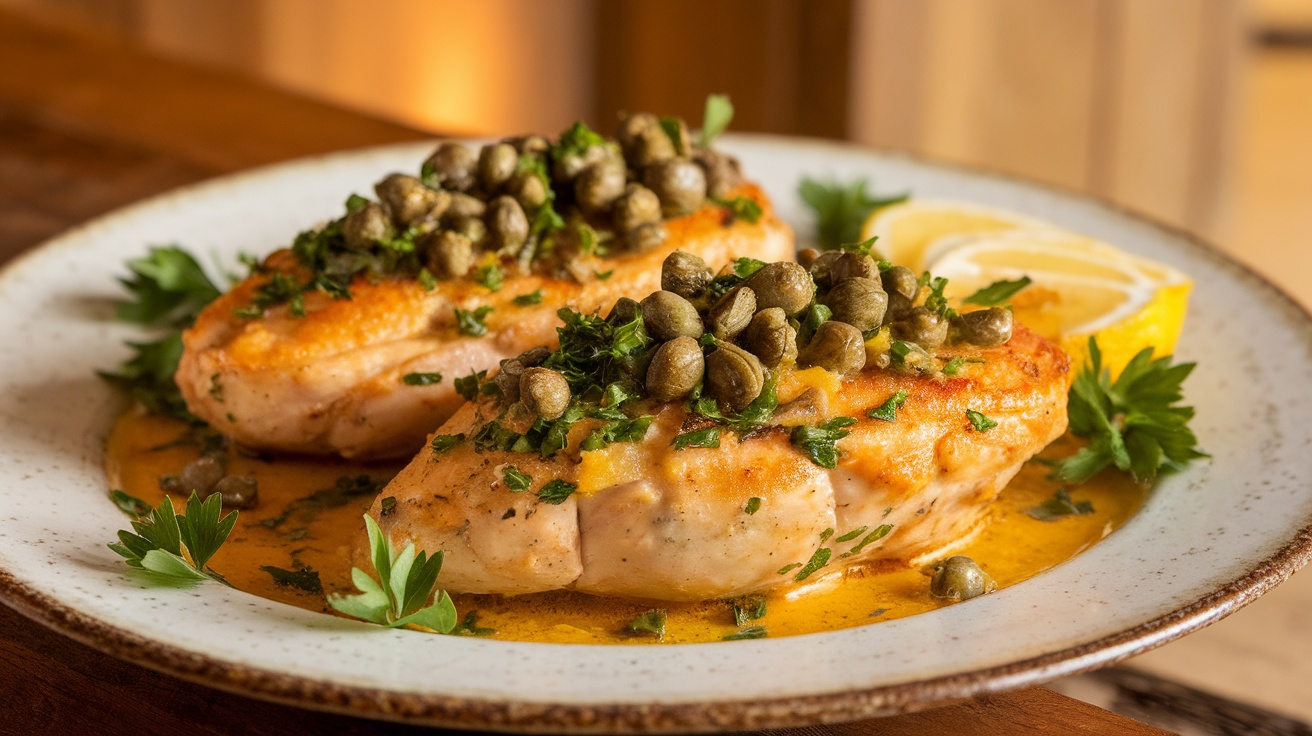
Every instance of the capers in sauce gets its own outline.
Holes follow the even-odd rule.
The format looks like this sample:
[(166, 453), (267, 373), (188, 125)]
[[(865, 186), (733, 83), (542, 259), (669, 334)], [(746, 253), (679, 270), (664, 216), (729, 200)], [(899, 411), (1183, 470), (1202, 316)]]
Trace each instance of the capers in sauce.
[(820, 299), (832, 312), (832, 318), (853, 326), (859, 331), (864, 332), (880, 326), (887, 308), (888, 298), (879, 282), (873, 279), (858, 277), (840, 282)]
[(643, 183), (656, 194), (660, 201), (662, 213), (667, 217), (677, 217), (696, 211), (704, 204), (706, 196), (706, 180), (702, 169), (687, 158), (677, 157), (658, 162), (647, 167), (643, 174)]
[(219, 480), (212, 488), (209, 493), (202, 494), (206, 497), (216, 493), (220, 495), (223, 506), (227, 508), (244, 509), (254, 508), (258, 502), (258, 482), (253, 476), (228, 475)]
[(442, 188), (461, 192), (469, 190), (474, 185), (478, 159), (471, 149), (461, 143), (447, 142), (440, 145), (436, 151), (425, 161), (425, 168), (431, 168), (432, 176)]
[(622, 195), (616, 201), (612, 209), (612, 216), (617, 229), (623, 233), (628, 233), (645, 224), (659, 222), (661, 218), (661, 203), (656, 194), (648, 188), (638, 184), (629, 184)]
[(679, 336), (662, 344), (655, 352), (647, 368), (645, 386), (649, 396), (658, 401), (671, 401), (688, 396), (703, 377), (705, 366), (702, 348), (693, 337)]
[(480, 243), (487, 238), (487, 226), (482, 216), (473, 215), (459, 215), (447, 219), (447, 227), (451, 230), (467, 237), (471, 242)]
[(582, 171), (574, 182), (575, 200), (585, 212), (601, 212), (607, 210), (625, 191), (627, 171), (622, 160), (608, 158), (591, 165)]
[(994, 307), (987, 309), (960, 314), (957, 323), (962, 340), (981, 347), (995, 347), (1006, 343), (1013, 334), (1014, 321), (1012, 311), (1002, 307)]
[(636, 252), (643, 252), (660, 246), (668, 236), (668, 232), (663, 223), (657, 222), (648, 222), (640, 225), (626, 235), (624, 241), (628, 248)]
[(715, 337), (721, 340), (731, 340), (746, 329), (757, 309), (758, 301), (753, 290), (746, 286), (739, 286), (726, 293), (708, 310), (706, 326)]
[(669, 291), (688, 299), (695, 299), (703, 294), (713, 277), (713, 272), (703, 259), (696, 255), (682, 251), (675, 251), (666, 257), (662, 265), (661, 286), (662, 290)]
[(759, 270), (745, 283), (755, 292), (758, 309), (781, 308), (789, 317), (798, 314), (810, 304), (815, 294), (815, 289), (810, 276), (804, 268), (797, 263), (785, 262), (768, 263)]
[(899, 340), (916, 343), (925, 348), (935, 348), (940, 346), (948, 339), (949, 321), (938, 314), (920, 305), (912, 308), (906, 316), (891, 323), (893, 337)]
[(763, 367), (757, 357), (733, 344), (724, 342), (705, 359), (705, 384), (709, 392), (717, 401), (723, 411), (738, 413), (758, 397), (763, 389), (765, 377)]
[(550, 349), (538, 347), (529, 350), (513, 358), (501, 360), (499, 372), (493, 380), (502, 393), (504, 403), (511, 404), (519, 400), (519, 384), (522, 374), (526, 369), (540, 365), (550, 354)]
[(532, 367), (524, 370), (520, 376), (519, 399), (530, 412), (549, 421), (560, 417), (568, 407), (571, 399), (571, 394), (568, 382), (561, 373), (547, 368), (539, 367)]
[(758, 357), (765, 367), (773, 369), (787, 361), (797, 359), (796, 330), (790, 325), (786, 314), (782, 308), (770, 307), (757, 312), (752, 318), (740, 339), (742, 346)]
[(918, 292), (919, 282), (915, 273), (910, 269), (904, 266), (892, 266), (880, 274), (881, 283), (885, 291), (890, 294), (897, 293), (909, 300), (914, 300)]
[(388, 213), (381, 204), (371, 201), (345, 217), (342, 224), (342, 232), (348, 247), (360, 250), (368, 249), (378, 242), (394, 237), (395, 231)]
[(507, 251), (517, 250), (528, 238), (530, 230), (529, 222), (521, 205), (512, 197), (503, 195), (495, 199), (490, 203), (486, 217), (487, 232), (492, 248)]
[(457, 278), (465, 276), (474, 266), (473, 242), (465, 235), (444, 229), (431, 235), (423, 241), (427, 254), (426, 264), (430, 272), (438, 278)]
[(817, 255), (808, 267), (809, 271), (816, 286), (821, 289), (827, 289), (832, 285), (831, 268), (834, 262), (844, 254), (840, 251), (826, 251)]
[(680, 336), (686, 336), (696, 339), (704, 333), (703, 324), (696, 308), (686, 299), (670, 291), (657, 291), (644, 298), (640, 304), (645, 328), (649, 335), (659, 341), (668, 341)]
[(861, 330), (845, 322), (830, 320), (820, 325), (809, 343), (799, 351), (797, 358), (798, 365), (804, 367), (818, 366), (840, 375), (851, 374), (860, 371), (866, 364), (866, 351)]
[(395, 173), (386, 177), (375, 185), (374, 189), (379, 199), (391, 213), (394, 223), (399, 227), (407, 227), (421, 218), (429, 214), (438, 201), (439, 192), (426, 186), (416, 177)]
[[(572, 152), (553, 159), (551, 171), (553, 179), (559, 182), (571, 182), (587, 168), (611, 156), (613, 151), (608, 144), (598, 144), (589, 147), (581, 153)], [(618, 156), (618, 151), (614, 155)]]
[(880, 273), (874, 259), (867, 255), (845, 252), (834, 259), (830, 266), (830, 283), (837, 284), (851, 278), (857, 278), (880, 279)]
[(526, 135), (508, 140), (521, 155), (545, 155), (549, 150), (551, 146), (550, 141), (545, 137), (538, 135)]
[(209, 495), (212, 489), (224, 476), (224, 463), (220, 458), (207, 454), (189, 462), (177, 476), (177, 488), (183, 495), (188, 495), (193, 491), (203, 497)]
[(707, 184), (707, 192), (710, 197), (725, 198), (743, 182), (739, 162), (735, 158), (711, 149), (700, 149), (694, 155), (694, 161), (703, 169)]
[(821, 255), (820, 251), (812, 247), (806, 247), (797, 252), (796, 257), (798, 264), (809, 270), (816, 260)]
[(615, 303), (605, 319), (612, 325), (617, 325), (626, 324), (632, 321), (637, 315), (640, 306), (638, 302), (628, 297), (620, 297)]
[(512, 176), (506, 188), (507, 193), (515, 198), (526, 211), (535, 211), (546, 203), (548, 196), (547, 186), (535, 172), (526, 170), (518, 172)]
[(497, 191), (508, 182), (515, 173), (518, 165), (519, 155), (514, 146), (509, 143), (504, 142), (484, 146), (480, 152), (478, 163), (478, 173), (480, 182), (484, 191), (491, 193)]
[(446, 224), (458, 218), (471, 217), (481, 217), (486, 213), (487, 207), (486, 202), (474, 196), (462, 193), (452, 193), (450, 202), (443, 214), (443, 224)]
[(957, 554), (933, 566), (930, 588), (931, 594), (935, 597), (963, 601), (992, 592), (996, 589), (996, 583), (972, 558)]

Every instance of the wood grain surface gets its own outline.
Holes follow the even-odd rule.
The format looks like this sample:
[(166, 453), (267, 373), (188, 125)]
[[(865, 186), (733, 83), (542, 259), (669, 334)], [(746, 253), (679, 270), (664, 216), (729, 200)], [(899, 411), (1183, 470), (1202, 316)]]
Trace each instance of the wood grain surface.
[[(289, 158), (346, 148), (424, 138), (426, 134), (286, 94), (241, 78), (166, 61), (108, 41), (56, 31), (0, 11), (0, 135), (0, 262), (86, 219), (147, 196), (214, 175)], [(118, 660), (50, 631), (0, 605), (0, 734), (186, 733), (191, 734), (314, 734), (417, 733), (424, 729), (307, 711), (220, 692)], [(1038, 688), (984, 697), (971, 702), (902, 717), (781, 732), (804, 734), (913, 734), (967, 736), (978, 734), (1155, 734), (1161, 731)]]

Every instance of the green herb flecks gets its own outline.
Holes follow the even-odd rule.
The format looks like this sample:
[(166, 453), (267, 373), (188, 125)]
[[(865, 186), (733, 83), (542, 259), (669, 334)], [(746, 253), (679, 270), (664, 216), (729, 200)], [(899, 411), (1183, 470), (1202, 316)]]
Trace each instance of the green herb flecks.
[(625, 630), (628, 634), (636, 636), (653, 636), (659, 641), (663, 641), (666, 632), (667, 614), (666, 609), (652, 609), (642, 614), (627, 624)]
[(741, 629), (734, 633), (722, 637), (722, 641), (729, 641), (759, 639), (768, 637), (768, 631), (766, 627), (758, 625)]
[(316, 594), (323, 592), (321, 580), (318, 572), (308, 566), (302, 566), (293, 570), (288, 570), (268, 565), (263, 565), (259, 569), (269, 574), (277, 585), (294, 588)]
[(982, 433), (990, 430), (998, 426), (998, 423), (979, 412), (968, 408), (966, 415), (975, 431)]
[(540, 288), (531, 292), (514, 297), (512, 301), (515, 306), (523, 307), (537, 305), (541, 304), (543, 300), (543, 293)]
[(731, 199), (723, 199), (711, 198), (712, 202), (727, 210), (729, 222), (741, 220), (751, 224), (756, 224), (763, 215), (763, 209), (755, 200), (744, 196), (737, 196)]
[(443, 377), (440, 372), (420, 372), (418, 373), (410, 373), (403, 376), (402, 381), (405, 385), (414, 386), (425, 386), (434, 385), (440, 383)]
[(921, 284), (929, 286), (929, 295), (925, 298), (924, 308), (938, 314), (946, 319), (952, 319), (957, 316), (957, 312), (949, 306), (947, 299), (944, 295), (944, 291), (948, 283), (948, 279), (941, 277), (933, 277), (926, 271), (920, 279)]
[(718, 448), (720, 444), (720, 435), (718, 427), (709, 427), (702, 429), (683, 433), (676, 436), (673, 441), (673, 446), (676, 451), (690, 447), (699, 448)]
[(546, 484), (537, 492), (538, 499), (544, 503), (555, 505), (563, 504), (577, 489), (577, 485), (560, 479), (554, 479)]
[(146, 502), (119, 489), (112, 489), (109, 494), (111, 501), (122, 511), (133, 519), (139, 519), (151, 513), (152, 507)]
[(734, 108), (728, 96), (721, 94), (711, 94), (706, 97), (701, 129), (699, 135), (699, 142), (702, 147), (710, 147), (713, 143), (729, 126), (734, 115)]
[[(845, 252), (866, 256), (870, 256), (878, 237), (873, 235), (872, 237), (860, 242), (854, 243), (845, 243), (840, 245), (839, 249)], [(879, 261), (881, 273), (887, 269), (884, 265), (886, 261)]]
[(745, 281), (766, 265), (763, 261), (747, 257), (741, 257), (731, 263), (729, 272), (714, 278), (709, 285), (709, 292), (712, 298), (717, 298), (731, 290)]
[(443, 562), (443, 552), (439, 550), (430, 556), (424, 551), (417, 551), (413, 543), (409, 543), (398, 555), (371, 516), (365, 515), (364, 519), (370, 545), (372, 563), (378, 579), (359, 568), (352, 567), (352, 581), (360, 593), (353, 595), (330, 594), (326, 599), (332, 608), (346, 615), (392, 628), (416, 625), (441, 633), (449, 633), (456, 625), (456, 609), (447, 593), (437, 589), (437, 578)]
[(950, 359), (941, 369), (943, 374), (950, 376), (956, 375), (968, 364), (983, 364), (987, 361), (977, 358), (965, 358), (961, 356), (957, 356)]
[(358, 499), (376, 497), (385, 485), (390, 481), (390, 477), (376, 477), (366, 474), (339, 476), (331, 487), (316, 490), (308, 495), (292, 501), (279, 514), (259, 521), (260, 526), (270, 529), (279, 529), (290, 519), (294, 519), (301, 525), (292, 531), (303, 531), (318, 513), (326, 509), (342, 507)]
[(897, 412), (906, 402), (908, 395), (905, 390), (899, 390), (891, 396), (882, 404), (878, 407), (872, 409), (867, 412), (867, 417), (889, 422), (895, 422), (897, 419)]
[(503, 472), (503, 481), (507, 488), (513, 492), (523, 492), (528, 490), (532, 482), (532, 476), (524, 473), (512, 465), (506, 467)]
[(486, 370), (473, 372), (463, 377), (456, 378), (453, 385), (458, 395), (468, 401), (474, 400), (480, 394), (480, 387), (487, 374)]
[(1187, 424), (1194, 415), (1194, 408), (1176, 405), (1182, 400), (1182, 384), (1195, 367), (1194, 363), (1173, 364), (1170, 356), (1152, 359), (1152, 348), (1146, 348), (1134, 356), (1114, 382), (1102, 361), (1096, 338), (1089, 337), (1089, 360), (1077, 375), (1069, 392), (1068, 405), (1071, 433), (1089, 440), (1088, 445), (1060, 463), (1054, 475), (1061, 480), (1078, 483), (1087, 480), (1109, 465), (1128, 473), (1140, 484), (1151, 484), (1159, 473), (1177, 470), (1191, 460), (1208, 456), (1197, 447), (1197, 437)]
[(754, 515), (761, 507), (762, 503), (762, 499), (758, 497), (749, 498), (744, 507), (744, 512), (748, 515)]
[(644, 438), (653, 419), (650, 415), (641, 417), (616, 419), (607, 422), (597, 429), (593, 430), (583, 442), (580, 450), (587, 451), (593, 451), (602, 449), (613, 443), (620, 442), (638, 442)]
[(1025, 513), (1036, 520), (1048, 522), (1058, 520), (1069, 516), (1088, 515), (1094, 513), (1095, 509), (1090, 501), (1086, 500), (1077, 502), (1072, 500), (1067, 489), (1062, 488), (1055, 491), (1054, 495), (1039, 505), (1026, 509)]
[(803, 425), (794, 428), (790, 437), (792, 444), (800, 450), (818, 466), (831, 469), (836, 467), (840, 452), (837, 447), (837, 441), (847, 436), (849, 432), (846, 428), (858, 423), (855, 417), (837, 417), (825, 423), (812, 427)]
[(859, 240), (862, 225), (874, 209), (898, 203), (908, 198), (907, 194), (885, 197), (874, 197), (867, 193), (867, 180), (859, 179), (843, 184), (832, 180), (826, 181), (804, 178), (799, 186), (799, 194), (815, 215), (818, 243), (822, 249), (834, 249), (845, 243), (851, 243)]
[(794, 576), (794, 581), (799, 582), (803, 581), (819, 570), (827, 566), (832, 555), (832, 550), (827, 547), (818, 547), (808, 561)]
[(732, 600), (730, 604), (736, 627), (742, 628), (752, 621), (761, 619), (767, 614), (767, 600), (765, 596), (760, 594), (753, 594)]
[(482, 627), (478, 625), (479, 615), (477, 611), (471, 610), (465, 616), (449, 633), (453, 635), (482, 637), (496, 634), (497, 632), (495, 628)]
[(474, 337), (480, 337), (486, 335), (488, 328), (484, 319), (493, 311), (493, 307), (485, 305), (472, 310), (468, 310), (460, 308), (454, 308), (454, 312), (458, 329), (461, 334)]
[[(843, 554), (839, 557), (848, 557), (860, 553), (867, 546), (872, 543), (881, 539), (891, 532), (894, 527), (890, 524), (883, 524), (864, 536), (859, 543)], [(886, 510), (885, 515), (888, 515)]]
[(207, 567), (207, 563), (228, 537), (238, 517), (237, 511), (222, 515), (220, 494), (212, 494), (203, 503), (194, 491), (188, 500), (183, 514), (176, 513), (171, 499), (167, 498), (148, 514), (130, 522), (135, 533), (122, 530), (118, 532), (119, 541), (108, 545), (115, 552), (126, 559), (127, 564), (153, 583), (167, 585), (187, 585), (210, 579), (223, 579)]
[(449, 452), (465, 440), (465, 434), (442, 434), (434, 437), (430, 443), (430, 447), (434, 454), (440, 455)]
[(962, 300), (962, 303), (983, 306), (998, 306), (1006, 303), (1020, 291), (1033, 282), (1028, 276), (1023, 276), (1019, 279), (1013, 280), (1000, 280), (980, 289)]

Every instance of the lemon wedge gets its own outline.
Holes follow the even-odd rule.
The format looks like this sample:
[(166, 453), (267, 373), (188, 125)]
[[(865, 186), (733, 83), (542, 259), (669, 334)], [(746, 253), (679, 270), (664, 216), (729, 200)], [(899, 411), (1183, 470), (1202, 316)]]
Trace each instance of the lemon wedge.
[(1167, 265), (1131, 255), (1112, 246), (1041, 221), (985, 207), (942, 202), (910, 203), (879, 210), (867, 221), (863, 234), (881, 236), (875, 247), (890, 260), (949, 279), (945, 294), (956, 307), (971, 309), (961, 301), (992, 282), (1030, 277), (1032, 283), (1009, 300), (1018, 321), (1057, 343), (1071, 355), (1074, 367), (1084, 364), (1089, 336), (1096, 336), (1106, 364), (1115, 375), (1143, 347), (1153, 347), (1156, 356), (1173, 354), (1182, 328), (1192, 283), (1188, 277)]

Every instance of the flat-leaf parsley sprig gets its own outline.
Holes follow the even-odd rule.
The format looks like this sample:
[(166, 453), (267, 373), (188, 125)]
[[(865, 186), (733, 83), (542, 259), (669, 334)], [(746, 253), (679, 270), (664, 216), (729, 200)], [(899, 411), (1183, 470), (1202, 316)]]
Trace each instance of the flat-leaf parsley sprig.
[(370, 544), (371, 560), (378, 576), (378, 581), (359, 568), (352, 567), (352, 581), (361, 593), (353, 595), (329, 595), (326, 600), (336, 610), (347, 615), (391, 628), (418, 625), (440, 633), (450, 633), (457, 625), (457, 614), (450, 596), (444, 591), (436, 590), (436, 580), (443, 561), (443, 551), (429, 555), (424, 551), (417, 551), (413, 543), (409, 543), (398, 555), (372, 517), (366, 515), (364, 519)]
[(1104, 367), (1096, 339), (1089, 337), (1089, 360), (1076, 377), (1069, 392), (1068, 409), (1071, 433), (1089, 439), (1089, 444), (1057, 465), (1054, 476), (1064, 481), (1083, 482), (1110, 465), (1129, 473), (1138, 483), (1152, 483), (1159, 473), (1178, 469), (1190, 460), (1208, 456), (1197, 447), (1197, 436), (1186, 424), (1195, 415), (1192, 407), (1174, 405), (1182, 399), (1181, 385), (1195, 367), (1195, 363), (1172, 364), (1171, 355), (1152, 360), (1152, 348), (1146, 348), (1134, 356), (1113, 383), (1108, 368)]
[(211, 579), (225, 581), (206, 565), (230, 534), (238, 517), (237, 511), (222, 516), (220, 494), (212, 494), (203, 503), (194, 490), (186, 504), (184, 514), (176, 514), (172, 501), (168, 497), (158, 506), (131, 522), (135, 533), (122, 530), (118, 531), (119, 541), (107, 546), (125, 559), (128, 565), (139, 571), (152, 582), (168, 585), (187, 585)]

